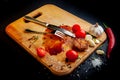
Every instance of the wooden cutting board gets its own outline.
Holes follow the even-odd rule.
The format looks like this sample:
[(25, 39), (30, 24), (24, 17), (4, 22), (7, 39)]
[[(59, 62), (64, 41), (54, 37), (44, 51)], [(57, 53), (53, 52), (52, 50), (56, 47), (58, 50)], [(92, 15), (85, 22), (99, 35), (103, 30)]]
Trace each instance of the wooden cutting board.
[[(43, 44), (43, 36), (45, 35), (37, 34), (32, 34), (26, 33), (23, 31), (27, 28), (32, 29), (38, 31), (42, 31), (43, 33), (46, 29), (46, 28), (40, 25), (30, 22), (25, 21), (23, 17), (25, 17), (24, 16), (20, 18), (11, 23), (8, 26), (7, 25), (5, 30), (8, 35), (22, 47), (31, 55), (42, 64), (48, 68), (53, 74), (61, 76), (61, 75), (65, 75), (69, 74), (77, 67), (89, 57), (93, 52), (94, 51), (106, 40), (106, 33), (104, 32), (99, 38), (101, 42), (94, 47), (89, 47), (87, 51), (81, 52), (79, 52), (79, 56), (81, 57), (74, 62), (67, 62), (65, 61), (66, 57), (65, 54), (67, 49), (69, 49), (69, 46), (67, 46), (68, 48), (63, 51), (65, 52), (62, 52), (56, 55), (51, 55), (48, 53), (43, 57), (42, 58), (37, 55), (36, 49), (37, 47), (41, 47), (44, 48), (42, 44)], [(56, 25), (61, 25), (63, 24), (71, 26), (77, 23), (78, 24), (80, 24), (81, 28), (88, 32), (89, 28), (92, 24), (70, 13), (52, 4), (47, 4), (25, 15), (30, 16), (36, 18), (41, 21), (49, 23)], [(33, 37), (34, 36), (35, 36), (39, 37), (37, 41), (35, 42), (29, 39)]]

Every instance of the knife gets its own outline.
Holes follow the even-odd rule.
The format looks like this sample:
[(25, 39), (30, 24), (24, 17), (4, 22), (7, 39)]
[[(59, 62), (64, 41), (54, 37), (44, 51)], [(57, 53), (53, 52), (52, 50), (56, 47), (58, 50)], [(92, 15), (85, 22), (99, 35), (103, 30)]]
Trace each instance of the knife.
[(55, 25), (44, 22), (38, 20), (34, 18), (28, 16), (24, 16), (24, 19), (30, 21), (41, 25), (53, 30), (57, 30), (71, 37), (75, 38), (75, 34), (74, 34), (71, 32), (65, 29), (59, 27)]

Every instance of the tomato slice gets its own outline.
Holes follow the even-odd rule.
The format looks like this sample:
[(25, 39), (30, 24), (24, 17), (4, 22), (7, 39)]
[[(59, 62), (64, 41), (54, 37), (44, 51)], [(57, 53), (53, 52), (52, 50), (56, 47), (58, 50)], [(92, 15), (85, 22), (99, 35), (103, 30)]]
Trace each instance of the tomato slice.
[(72, 50), (68, 50), (66, 53), (66, 56), (69, 61), (75, 61), (78, 57), (78, 53), (76, 51)]
[(36, 49), (37, 51), (37, 55), (40, 57), (44, 57), (47, 52), (42, 48), (41, 47)]

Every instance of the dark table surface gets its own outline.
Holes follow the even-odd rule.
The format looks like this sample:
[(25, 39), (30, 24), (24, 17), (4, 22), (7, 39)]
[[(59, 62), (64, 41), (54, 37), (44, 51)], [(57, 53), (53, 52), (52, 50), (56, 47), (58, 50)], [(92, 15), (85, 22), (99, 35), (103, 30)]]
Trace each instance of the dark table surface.
[[(45, 76), (49, 78), (41, 77), (40, 78), (41, 72), (40, 74), (40, 69), (44, 73), (44, 67), (40, 67), (43, 66), (40, 64), (22, 48), (15, 42), (9, 37), (6, 35), (5, 30), (5, 29), (8, 24), (34, 10), (45, 4), (49, 3), (54, 4), (66, 10), (75, 15), (91, 22), (91, 23), (100, 22), (104, 22), (109, 26), (111, 27), (115, 35), (116, 41), (116, 43), (114, 48), (112, 51), (110, 59), (108, 61), (108, 65), (99, 72), (98, 72), (89, 78), (87, 79), (92, 80), (105, 80), (114, 79), (119, 79), (118, 73), (116, 72), (119, 72), (119, 51), (118, 47), (119, 45), (118, 40), (119, 42), (119, 36), (120, 32), (119, 29), (120, 25), (118, 21), (119, 21), (120, 16), (118, 13), (119, 9), (119, 5), (116, 4), (119, 2), (111, 1), (105, 2), (102, 0), (80, 0), (78, 3), (78, 0), (15, 0), (17, 1), (11, 0), (1, 0), (0, 3), (0, 51), (1, 49), (0, 54), (1, 63), (0, 65), (1, 69), (0, 73), (2, 74), (1, 77), (3, 79), (31, 79), (35, 80), (37, 79), (44, 80), (48, 79), (49, 80), (54, 79), (54, 77), (50, 78), (48, 77), (46, 73)], [(61, 80), (62, 79), (75, 80), (75, 79), (69, 78), (59, 77), (55, 79), (57, 79)], [(79, 78), (75, 78), (77, 79), (81, 80)]]

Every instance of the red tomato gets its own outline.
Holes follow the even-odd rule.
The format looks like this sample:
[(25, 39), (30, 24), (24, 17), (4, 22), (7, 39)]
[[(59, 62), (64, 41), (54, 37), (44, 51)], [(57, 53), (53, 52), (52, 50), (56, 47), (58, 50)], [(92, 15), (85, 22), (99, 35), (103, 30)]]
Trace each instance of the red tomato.
[(37, 53), (39, 57), (44, 57), (46, 53), (46, 51), (42, 48), (37, 48), (36, 51), (37, 49)]
[(72, 50), (68, 50), (66, 53), (66, 56), (69, 61), (75, 61), (78, 57), (78, 53), (76, 51)]
[(80, 31), (81, 29), (80, 25), (76, 24), (74, 24), (72, 28), (72, 30), (75, 34), (76, 31)]
[(82, 29), (79, 31), (75, 32), (75, 36), (78, 38), (85, 38), (86, 34), (86, 32)]

